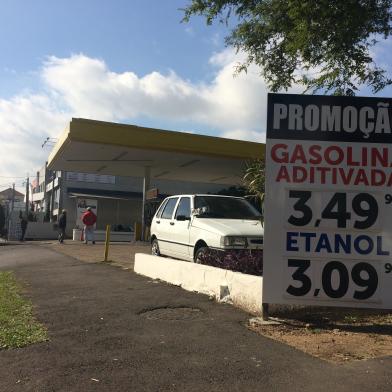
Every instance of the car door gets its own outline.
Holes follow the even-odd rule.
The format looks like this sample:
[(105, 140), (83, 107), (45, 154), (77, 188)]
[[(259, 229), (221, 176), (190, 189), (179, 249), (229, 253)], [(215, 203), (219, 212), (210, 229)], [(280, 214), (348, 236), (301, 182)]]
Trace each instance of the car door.
[(173, 198), (169, 198), (164, 207), (160, 218), (155, 222), (159, 225), (159, 230), (158, 241), (161, 254), (172, 256), (175, 254), (175, 246), (173, 243), (175, 239), (173, 231), (174, 223), (173, 217), (179, 198), (174, 196)]
[(191, 253), (189, 249), (190, 226), (191, 218), (191, 198), (188, 196), (183, 196), (178, 203), (172, 224), (172, 231), (175, 239), (175, 243), (173, 249), (176, 254), (176, 257), (188, 260)]
[(160, 229), (161, 217), (164, 207), (165, 207), (168, 200), (169, 199), (165, 199), (161, 204), (155, 214), (152, 221), (151, 226), (151, 234), (152, 236), (156, 236), (159, 240), (160, 236)]

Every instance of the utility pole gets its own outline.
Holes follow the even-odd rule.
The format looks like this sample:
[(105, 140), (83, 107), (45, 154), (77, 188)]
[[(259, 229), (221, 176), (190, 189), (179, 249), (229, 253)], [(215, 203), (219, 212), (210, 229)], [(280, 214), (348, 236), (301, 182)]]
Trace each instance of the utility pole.
[(14, 207), (15, 191), (15, 183), (13, 183), (12, 190), (12, 195), (11, 208), (11, 212), (13, 211)]
[(59, 218), (60, 213), (64, 207), (64, 191), (65, 191), (64, 187), (65, 171), (61, 171), (60, 174), (60, 176), (58, 177), (59, 191), (59, 195), (58, 216)]
[(12, 186), (12, 194), (11, 207), (11, 211), (8, 211), (8, 231), (7, 235), (9, 241), (10, 240), (10, 236), (12, 221), (12, 215), (14, 208), (15, 190), (15, 183), (13, 183)]
[(142, 213), (142, 226), (141, 240), (146, 242), (146, 235), (145, 214), (146, 198), (148, 189), (149, 191), (150, 185), (151, 167), (146, 165), (145, 170), (143, 182), (143, 192)]
[[(44, 207), (45, 217), (48, 216), (49, 216), (49, 222), (50, 220), (50, 212), (48, 215), (48, 210), (50, 210), (50, 202), (47, 198), (47, 192), (46, 188), (48, 183), (48, 177), (47, 162), (45, 162), (44, 174), (44, 178), (43, 185), (44, 183), (44, 188), (43, 193), (44, 191), (44, 198), (43, 196), (44, 202)], [(44, 219), (45, 221), (45, 218)]]
[(26, 219), (28, 219), (29, 207), (29, 177), (27, 177), (26, 182), (26, 202), (25, 211)]

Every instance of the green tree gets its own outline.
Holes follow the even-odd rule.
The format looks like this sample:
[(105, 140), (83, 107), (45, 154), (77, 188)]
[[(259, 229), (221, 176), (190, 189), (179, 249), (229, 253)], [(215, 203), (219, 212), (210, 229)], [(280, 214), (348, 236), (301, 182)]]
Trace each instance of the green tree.
[(256, 202), (260, 209), (260, 211), (263, 211), (263, 205), (265, 194), (265, 163), (263, 159), (256, 159), (247, 163), (243, 178), (243, 184), (247, 191), (249, 197), (253, 198)]
[(389, 38), (392, 32), (391, 21), (391, 13), (392, 0), (190, 0), (190, 4), (184, 9), (184, 21), (188, 22), (193, 15), (200, 15), (206, 18), (207, 24), (212, 24), (215, 20), (235, 26), (226, 38), (226, 44), (246, 53), (247, 59), (237, 67), (237, 72), (244, 71), (253, 63), (261, 67), (261, 73), (271, 90), (275, 92), (282, 89), (286, 90), (295, 83), (303, 84), (305, 91), (315, 92), (321, 90), (327, 93), (343, 95), (354, 95), (360, 86), (369, 86), (375, 93), (392, 83), (385, 70), (375, 64), (371, 50), (380, 40)]

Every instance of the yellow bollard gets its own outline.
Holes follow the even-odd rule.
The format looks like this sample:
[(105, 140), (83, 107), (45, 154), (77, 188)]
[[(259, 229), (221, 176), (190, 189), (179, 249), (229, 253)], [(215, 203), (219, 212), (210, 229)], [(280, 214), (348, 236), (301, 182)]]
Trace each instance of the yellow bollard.
[(147, 226), (145, 228), (144, 236), (144, 240), (145, 242), (149, 242), (150, 236), (150, 228), (151, 227)]
[(140, 222), (135, 222), (134, 227), (134, 240), (136, 241), (140, 241), (141, 239), (141, 232), (142, 226)]
[(106, 225), (106, 232), (105, 247), (104, 262), (107, 262), (108, 260), (109, 247), (110, 241), (110, 225)]

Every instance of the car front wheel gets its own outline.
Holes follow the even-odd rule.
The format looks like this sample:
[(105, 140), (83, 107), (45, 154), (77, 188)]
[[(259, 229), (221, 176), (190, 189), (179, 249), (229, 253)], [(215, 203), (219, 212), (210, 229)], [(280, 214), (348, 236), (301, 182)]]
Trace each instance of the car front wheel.
[(194, 262), (200, 264), (204, 264), (206, 258), (209, 252), (209, 248), (207, 247), (200, 247), (196, 252), (194, 258)]
[(160, 253), (158, 241), (157, 239), (154, 239), (151, 246), (151, 254), (155, 256), (160, 256)]

